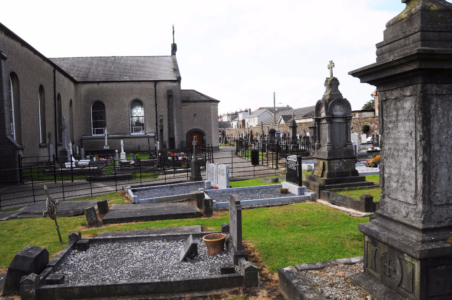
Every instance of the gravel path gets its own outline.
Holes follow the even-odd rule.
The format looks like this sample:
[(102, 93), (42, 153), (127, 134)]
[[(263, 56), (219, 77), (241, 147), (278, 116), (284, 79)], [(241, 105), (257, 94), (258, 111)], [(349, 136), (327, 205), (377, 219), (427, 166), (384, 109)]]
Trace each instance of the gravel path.
[(349, 277), (354, 274), (359, 272), (363, 272), (363, 262), (351, 265), (344, 265), (342, 264), (334, 266), (330, 266), (320, 270), (315, 270), (301, 271), (300, 273), (309, 280), (314, 287), (327, 299), (336, 299), (340, 300), (345, 299), (365, 299), (368, 295), (362, 291), (359, 287), (355, 286)]
[(279, 192), (279, 188), (268, 188), (266, 189), (256, 189), (236, 191), (212, 192), (206, 191), (207, 195), (218, 202), (229, 202), (231, 193), (232, 194), (238, 195), (240, 200), (251, 200), (258, 199), (277, 198), (292, 197), (296, 195), (290, 193), (286, 194), (282, 194)]
[(178, 186), (176, 185), (172, 187), (168, 186), (164, 188), (152, 188), (145, 190), (133, 191), (133, 193), (142, 199), (161, 197), (179, 195), (188, 194), (193, 192), (197, 192), (199, 188), (204, 188), (204, 182), (197, 182), (189, 185)]
[(211, 257), (207, 255), (207, 249), (202, 239), (198, 239), (198, 256), (191, 261), (180, 262), (179, 257), (184, 241), (154, 241), (130, 243), (112, 243), (100, 245), (93, 245), (85, 252), (73, 251), (55, 273), (65, 275), (65, 284), (86, 283), (110, 283), (120, 281), (132, 281), (156, 279), (172, 280), (197, 277), (206, 277), (212, 275), (220, 275), (220, 265), (225, 264), (230, 264), (231, 260), (228, 254), (224, 252), (218, 255)]

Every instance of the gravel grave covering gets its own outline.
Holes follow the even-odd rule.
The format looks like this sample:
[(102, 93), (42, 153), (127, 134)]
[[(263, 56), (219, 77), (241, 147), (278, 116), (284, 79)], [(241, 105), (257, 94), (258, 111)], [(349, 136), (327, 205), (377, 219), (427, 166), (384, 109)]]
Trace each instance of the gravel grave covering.
[(336, 299), (340, 300), (345, 299), (365, 299), (368, 295), (361, 289), (355, 285), (349, 277), (354, 274), (363, 272), (363, 263), (356, 263), (358, 264), (347, 265), (341, 264), (334, 266), (330, 266), (320, 270), (309, 270), (299, 272), (306, 278), (307, 278), (316, 289), (320, 293), (327, 299)]
[(263, 189), (245, 189), (237, 191), (229, 191), (219, 192), (219, 190), (212, 192), (206, 191), (207, 195), (218, 202), (229, 202), (231, 193), (232, 194), (238, 195), (240, 200), (249, 200), (260, 199), (275, 198), (279, 198), (292, 197), (297, 195), (291, 193), (283, 194), (279, 192), (279, 188), (267, 188)]
[(198, 188), (204, 188), (204, 182), (197, 182), (189, 185), (177, 186), (168, 186), (164, 188), (158, 187), (160, 188), (151, 188), (144, 190), (133, 190), (134, 195), (138, 196), (140, 200), (141, 199), (154, 198), (160, 197), (180, 195), (187, 194), (194, 192), (198, 192)]
[(97, 245), (93, 245), (85, 252), (72, 251), (55, 273), (65, 276), (65, 284), (88, 283), (96, 284), (123, 281), (139, 281), (157, 279), (173, 280), (198, 277), (207, 277), (213, 275), (220, 275), (220, 265), (232, 263), (229, 255), (225, 252), (215, 256), (208, 256), (206, 246), (202, 239), (193, 239), (198, 245), (198, 256), (192, 260), (180, 262), (180, 253), (185, 240), (175, 241), (155, 241), (124, 243), (112, 243)]

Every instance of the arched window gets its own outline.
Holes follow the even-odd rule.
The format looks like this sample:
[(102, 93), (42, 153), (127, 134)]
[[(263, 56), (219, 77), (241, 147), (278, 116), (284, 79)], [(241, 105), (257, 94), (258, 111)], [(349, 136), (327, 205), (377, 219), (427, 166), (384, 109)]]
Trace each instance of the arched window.
[(106, 119), (105, 106), (102, 102), (98, 101), (96, 101), (92, 106), (92, 135), (105, 135)]
[(61, 144), (62, 142), (62, 109), (61, 96), (62, 95), (58, 94), (57, 99), (57, 122), (58, 139), (58, 143)]
[(130, 108), (130, 116), (131, 130), (131, 134), (143, 134), (145, 133), (144, 128), (144, 109), (143, 104), (140, 100), (135, 100), (131, 103)]
[(39, 88), (38, 95), (38, 99), (39, 119), (39, 127), (40, 139), (40, 143), (46, 143), (46, 127), (45, 106), (45, 92), (43, 87), (42, 84)]
[(69, 106), (70, 112), (69, 110), (70, 118), (69, 122), (70, 124), (70, 140), (73, 144), (74, 142), (74, 128), (73, 111), (73, 103), (71, 98)]
[(21, 131), (20, 108), (20, 100), (19, 83), (17, 75), (15, 73), (11, 73), (10, 78), (10, 116), (11, 132), (11, 136), (20, 144), (22, 143), (21, 138)]

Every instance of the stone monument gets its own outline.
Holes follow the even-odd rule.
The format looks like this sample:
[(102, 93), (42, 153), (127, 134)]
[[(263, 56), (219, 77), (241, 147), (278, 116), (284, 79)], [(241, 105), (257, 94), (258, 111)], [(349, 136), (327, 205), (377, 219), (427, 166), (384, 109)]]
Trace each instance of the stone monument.
[(286, 182), (282, 182), (282, 187), (289, 189), (289, 192), (296, 195), (304, 195), (307, 191), (306, 187), (302, 186), (302, 159), (301, 155), (290, 155), (285, 159), (286, 165)]
[(61, 163), (69, 162), (70, 160), (70, 153), (68, 149), (67, 148), (66, 135), (66, 131), (67, 127), (65, 118), (63, 115), (61, 120), (62, 140), (62, 147), (60, 151), (58, 153), (58, 162)]
[(289, 126), (290, 130), (291, 142), (292, 145), (297, 145), (297, 125), (295, 120), (295, 116), (293, 112), (292, 115), (292, 120)]
[(383, 42), (377, 44), (377, 62), (349, 73), (363, 82), (376, 86), (379, 93), (381, 146), (380, 181), (382, 190), (377, 218), (368, 223), (359, 225), (359, 229), (364, 235), (364, 273), (355, 276), (353, 280), (368, 290), (376, 291), (374, 297), (383, 297), (380, 293), (386, 292), (385, 299), (452, 299), (452, 201), (450, 185), (452, 174), (452, 164), (450, 160), (452, 141), (449, 134), (452, 120), (452, 5), (444, 0), (402, 0), (408, 6), (402, 13), (387, 23)]
[(269, 140), (268, 142), (272, 144), (274, 144), (276, 140), (276, 130), (274, 129), (270, 129), (269, 132)]
[(190, 180), (193, 181), (201, 181), (202, 179), (202, 177), (200, 167), (200, 162), (198, 161), (197, 154), (198, 145), (199, 145), (197, 136), (195, 136), (193, 142), (192, 141), (193, 149), (193, 154), (191, 162), (191, 171)]
[(228, 240), (227, 238), (227, 248), (228, 252), (233, 260), (235, 265), (238, 265), (239, 258), (244, 258), (248, 261), (248, 255), (243, 247), (242, 240), (242, 213), (241, 204), (238, 195), (230, 195), (229, 210), (229, 222), (230, 230), (229, 228), (230, 235)]
[[(351, 106), (348, 100), (343, 97), (338, 88), (340, 83), (336, 77), (331, 77), (326, 79), (325, 84), (326, 90), (322, 99), (318, 101), (315, 107), (315, 115), (314, 117), (317, 137), (316, 138), (314, 158), (314, 170), (312, 175), (308, 175), (306, 180), (302, 183), (310, 189), (316, 191), (318, 198), (320, 195), (320, 190), (325, 189), (374, 185), (370, 182), (366, 182), (365, 176), (360, 176), (355, 167), (355, 157), (351, 136), (350, 124), (352, 119)], [(329, 67), (331, 70), (331, 75), (334, 63), (330, 62)]]
[(124, 144), (122, 138), (120, 143), (121, 145), (120, 161), (123, 162), (127, 162), (126, 153), (124, 151)]
[(50, 132), (48, 134), (48, 145), (49, 161), (52, 162), (53, 162), (54, 150), (54, 148), (52, 140), (52, 136)]
[(105, 144), (103, 148), (104, 149), (109, 149), (108, 140), (108, 135), (107, 128), (105, 128)]

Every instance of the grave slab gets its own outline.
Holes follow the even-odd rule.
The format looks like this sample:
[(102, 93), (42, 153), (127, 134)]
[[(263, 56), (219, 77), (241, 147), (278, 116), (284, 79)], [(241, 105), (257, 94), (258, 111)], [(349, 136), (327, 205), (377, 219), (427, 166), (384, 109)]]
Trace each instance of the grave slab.
[(157, 228), (140, 230), (130, 231), (105, 232), (100, 233), (97, 237), (113, 237), (134, 236), (139, 236), (158, 235), (162, 234), (185, 233), (198, 233), (202, 232), (201, 225), (195, 225), (193, 226), (174, 227), (168, 228)]
[(192, 259), (198, 255), (198, 244), (193, 241), (193, 237), (191, 234), (184, 243), (182, 250), (181, 248), (180, 260), (181, 262), (186, 260), (187, 259)]
[(138, 222), (159, 220), (191, 218), (201, 217), (201, 211), (194, 205), (189, 205), (182, 203), (167, 203), (163, 204), (145, 204), (135, 205), (133, 204), (117, 205), (112, 206), (109, 213), (104, 217), (103, 222), (105, 224), (111, 224), (131, 222)]
[[(95, 206), (97, 210), (97, 201), (95, 200), (93, 201), (72, 201), (60, 202), (58, 206), (57, 213), (57, 217), (68, 217), (80, 215), (83, 215), (85, 209)], [(20, 218), (32, 218), (37, 217), (41, 218), (43, 211), (46, 211), (46, 205), (45, 201), (32, 204), (26, 206), (17, 217)]]

